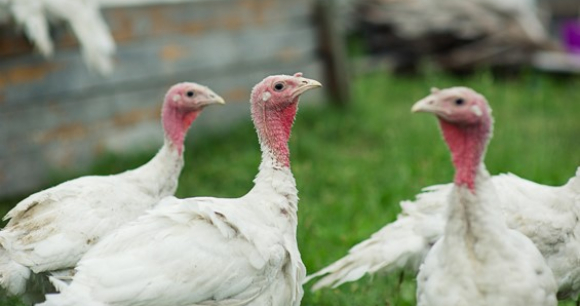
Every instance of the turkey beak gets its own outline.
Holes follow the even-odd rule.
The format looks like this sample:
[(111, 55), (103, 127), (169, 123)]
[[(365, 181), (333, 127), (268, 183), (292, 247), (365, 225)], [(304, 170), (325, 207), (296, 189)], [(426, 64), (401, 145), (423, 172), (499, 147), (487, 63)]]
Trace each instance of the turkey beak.
[(299, 84), (293, 93), (293, 97), (297, 97), (299, 96), (308, 90), (317, 88), (322, 87), (321, 83), (315, 80), (301, 77), (297, 77)]
[(438, 106), (436, 102), (436, 98), (430, 95), (423, 99), (415, 103), (412, 107), (411, 111), (414, 113), (421, 112), (425, 112), (438, 114), (441, 111)]
[(213, 104), (225, 104), (225, 100), (214, 92), (208, 89), (207, 90), (205, 99), (201, 100), (199, 103), (200, 106), (205, 106)]

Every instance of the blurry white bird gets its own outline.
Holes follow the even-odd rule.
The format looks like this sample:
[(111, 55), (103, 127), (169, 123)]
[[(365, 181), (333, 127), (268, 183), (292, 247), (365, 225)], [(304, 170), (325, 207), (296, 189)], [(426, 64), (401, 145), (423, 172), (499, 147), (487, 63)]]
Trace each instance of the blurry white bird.
[(84, 59), (89, 68), (97, 71), (102, 74), (108, 74), (113, 70), (112, 57), (115, 51), (115, 43), (105, 22), (100, 14), (98, 1), (92, 0), (5, 0), (16, 22), (22, 25), (28, 37), (35, 45), (43, 56), (48, 57), (52, 56), (54, 48), (49, 32), (49, 21), (53, 19), (67, 21), (80, 43)]
[(531, 41), (538, 44), (544, 43), (548, 41), (549, 37), (546, 30), (538, 17), (537, 6), (537, 1), (533, 0), (472, 0), (473, 2), (478, 4), (481, 6), (499, 14), (506, 16), (510, 16), (519, 23), (520, 27), (526, 34)]
[[(500, 34), (506, 39), (539, 44), (544, 44), (549, 41), (549, 36), (538, 15), (537, 4), (535, 0), (423, 0), (419, 1), (383, 0), (357, 0), (357, 5), (361, 7), (355, 11), (366, 21), (392, 27), (396, 34), (407, 39), (424, 39), (430, 34), (449, 34), (460, 39), (476, 40), (482, 37), (492, 37)], [(522, 33), (513, 33), (505, 30), (515, 24), (521, 28)]]
[(87, 253), (79, 263), (72, 283), (59, 294), (49, 295), (43, 306), (66, 305), (102, 306), (107, 305), (174, 306), (211, 305), (298, 306), (303, 295), (302, 282), (305, 272), (296, 241), (297, 214), (297, 192), (294, 178), (290, 169), (288, 142), (300, 95), (310, 89), (322, 86), (318, 82), (302, 77), (301, 72), (291, 76), (280, 75), (268, 77), (254, 87), (251, 97), (251, 113), (261, 143), (262, 159), (254, 187), (243, 197), (234, 199), (203, 197), (184, 199), (166, 198), (154, 209), (108, 236)]
[(181, 83), (174, 86), (167, 92), (162, 110), (162, 122), (165, 133), (165, 143), (153, 159), (141, 167), (115, 175), (105, 176), (87, 176), (68, 181), (30, 196), (18, 203), (3, 219), (10, 219), (7, 225), (0, 233), (0, 285), (13, 295), (23, 294), (26, 289), (26, 282), (32, 271), (36, 273), (72, 269), (84, 254), (89, 249), (105, 235), (122, 225), (136, 218), (159, 202), (162, 198), (173, 194), (177, 187), (179, 175), (183, 166), (183, 142), (189, 127), (205, 106), (216, 103), (224, 103), (223, 99), (206, 87), (193, 83)]
[[(504, 174), (493, 176), (491, 182), (495, 188), (498, 198), (498, 209), (503, 215), (508, 227), (519, 231), (531, 239), (542, 254), (553, 272), (558, 285), (558, 299), (576, 297), (580, 289), (580, 216), (580, 167), (575, 175), (567, 184), (557, 187), (547, 186), (523, 179), (512, 174)], [(319, 276), (324, 276), (312, 286), (313, 291), (327, 286), (336, 287), (346, 282), (356, 281), (366, 274), (372, 274), (380, 271), (387, 273), (404, 267), (415, 273), (434, 243), (443, 235), (446, 219), (447, 200), (454, 184), (447, 184), (427, 187), (417, 197), (415, 201), (404, 201), (400, 204), (402, 212), (395, 221), (386, 225), (368, 239), (361, 242), (350, 249), (347, 255), (319, 271), (307, 277), (305, 283)]]
[(488, 103), (483, 96), (466, 87), (455, 87), (434, 92), (413, 106), (413, 112), (428, 112), (437, 115), (443, 136), (451, 152), (455, 171), (454, 184), (449, 195), (446, 220), (443, 237), (437, 241), (426, 257), (417, 278), (417, 305), (422, 306), (474, 305), (489, 306), (548, 306), (557, 304), (556, 294), (557, 288), (553, 275), (541, 254), (530, 239), (518, 231), (508, 228), (499, 210), (497, 194), (483, 162), (486, 148), (492, 133), (493, 121)]

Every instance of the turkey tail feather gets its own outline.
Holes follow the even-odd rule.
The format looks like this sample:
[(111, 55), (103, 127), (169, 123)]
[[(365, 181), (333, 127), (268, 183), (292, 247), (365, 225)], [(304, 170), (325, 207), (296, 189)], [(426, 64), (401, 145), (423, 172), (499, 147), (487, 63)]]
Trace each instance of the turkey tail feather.
[(315, 291), (324, 287), (337, 287), (346, 282), (350, 282), (360, 279), (367, 273), (371, 274), (379, 270), (386, 271), (399, 268), (408, 267), (417, 270), (419, 264), (430, 248), (430, 244), (422, 235), (418, 235), (415, 231), (415, 221), (412, 217), (404, 216), (394, 222), (386, 226), (376, 233), (369, 239), (362, 242), (356, 245), (349, 251), (348, 255), (327, 267), (309, 276), (305, 279), (304, 283), (308, 282), (314, 278), (324, 276), (312, 286), (312, 290)]
[(346, 256), (325, 268), (307, 277), (304, 282), (305, 283), (315, 278), (325, 276), (312, 286), (312, 291), (325, 287), (337, 287), (346, 282), (358, 280), (366, 274), (371, 274), (378, 271), (385, 272), (401, 268), (406, 268), (416, 272), (420, 264), (433, 244), (441, 237), (445, 223), (444, 213), (448, 194), (451, 188), (452, 184), (434, 185), (423, 189), (422, 193), (418, 194), (415, 201), (402, 201), (400, 204), (402, 211), (397, 220), (385, 226), (366, 240), (352, 247)]

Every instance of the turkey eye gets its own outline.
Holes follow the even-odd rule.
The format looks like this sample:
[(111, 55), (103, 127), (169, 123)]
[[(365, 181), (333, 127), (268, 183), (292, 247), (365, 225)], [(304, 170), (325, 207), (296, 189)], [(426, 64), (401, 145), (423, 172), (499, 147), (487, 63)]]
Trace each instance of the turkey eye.
[(455, 100), (455, 104), (458, 105), (463, 105), (464, 103), (465, 102), (463, 98), (459, 98)]
[(193, 91), (189, 91), (185, 94), (189, 97), (193, 97), (194, 96), (194, 92)]
[(280, 91), (284, 89), (284, 84), (282, 83), (277, 83), (274, 85), (274, 89), (277, 91)]

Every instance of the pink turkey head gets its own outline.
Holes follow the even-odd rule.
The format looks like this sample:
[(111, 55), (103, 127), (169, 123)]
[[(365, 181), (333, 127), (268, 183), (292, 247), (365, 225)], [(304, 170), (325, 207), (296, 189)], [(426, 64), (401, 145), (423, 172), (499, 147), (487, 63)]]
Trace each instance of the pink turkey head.
[(272, 153), (276, 163), (287, 168), (290, 164), (289, 157), (288, 141), (297, 110), (297, 103), (302, 93), (314, 88), (321, 87), (320, 82), (302, 77), (302, 73), (297, 73), (293, 76), (283, 75), (268, 76), (253, 88), (251, 96), (251, 108), (252, 118), (256, 127), (261, 144), (267, 148), (267, 151)]
[(475, 192), (476, 173), (483, 160), (487, 144), (491, 136), (493, 120), (491, 116), (491, 109), (483, 96), (469, 88), (463, 87), (454, 87), (449, 89), (437, 90), (432, 90), (432, 94), (414, 104), (412, 108), (412, 112), (427, 112), (435, 114), (438, 118), (444, 138), (452, 154), (452, 158), (456, 171), (454, 182), (458, 185), (466, 185), (471, 191)]
[(166, 137), (177, 149), (180, 154), (183, 152), (183, 143), (187, 130), (205, 106), (213, 104), (225, 104), (224, 100), (207, 87), (194, 83), (185, 82), (174, 85), (170, 88), (166, 94), (162, 112), (162, 117), (163, 127), (165, 131)]
[(491, 110), (485, 98), (481, 95), (469, 88), (465, 87), (453, 87), (448, 89), (438, 90), (432, 90), (432, 94), (414, 104), (412, 108), (412, 112), (429, 112), (435, 114), (441, 119), (450, 123), (467, 125), (476, 124), (489, 119), (491, 114)]
[(174, 108), (185, 112), (198, 111), (204, 107), (211, 104), (225, 104), (224, 99), (222, 98), (207, 87), (195, 83), (187, 82), (174, 85), (170, 88), (165, 97), (165, 103)]
[(300, 95), (308, 90), (323, 86), (317, 81), (302, 77), (302, 73), (297, 73), (293, 76), (281, 75), (268, 76), (257, 85), (256, 85), (252, 91), (252, 103), (261, 105), (267, 110), (281, 110), (286, 108), (289, 106), (298, 102)]

